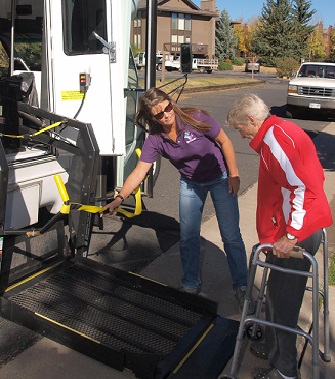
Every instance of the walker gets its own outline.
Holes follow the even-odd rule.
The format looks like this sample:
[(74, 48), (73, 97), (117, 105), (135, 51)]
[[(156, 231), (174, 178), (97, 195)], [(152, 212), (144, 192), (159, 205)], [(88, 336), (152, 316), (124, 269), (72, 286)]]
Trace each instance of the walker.
[[(329, 320), (328, 269), (328, 243), (326, 230), (323, 228), (323, 236), (321, 244), (323, 245), (324, 271), (324, 291), (319, 290), (319, 284), (318, 263), (314, 256), (303, 250), (291, 251), (291, 257), (306, 259), (310, 260), (311, 266), (310, 271), (303, 271), (291, 269), (287, 269), (265, 262), (258, 257), (262, 251), (271, 249), (273, 245), (268, 243), (260, 244), (255, 246), (250, 257), (249, 270), (249, 280), (242, 314), (234, 352), (231, 370), (229, 374), (220, 375), (218, 379), (237, 379), (238, 365), (239, 356), (245, 332), (249, 339), (258, 340), (262, 339), (262, 330), (259, 325), (275, 327), (290, 332), (295, 333), (305, 338), (305, 343), (298, 364), (299, 369), (308, 343), (312, 346), (312, 379), (320, 379), (320, 363), (319, 358), (326, 362), (330, 362)], [(305, 276), (312, 279), (312, 287), (306, 286), (306, 290), (312, 292), (312, 322), (308, 331), (304, 331), (298, 326), (294, 328), (284, 325), (267, 321), (260, 317), (261, 309), (264, 296), (268, 272), (269, 269)], [(264, 268), (254, 316), (247, 316), (247, 312), (249, 303), (252, 299), (252, 294), (256, 274), (257, 266)], [(324, 318), (324, 351), (319, 350), (319, 294), (323, 297)]]

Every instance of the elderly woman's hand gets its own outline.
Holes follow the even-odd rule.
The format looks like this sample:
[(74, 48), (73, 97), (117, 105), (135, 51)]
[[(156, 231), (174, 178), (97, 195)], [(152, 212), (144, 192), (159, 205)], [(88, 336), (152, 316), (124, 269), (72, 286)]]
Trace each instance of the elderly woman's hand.
[(295, 242), (297, 242), (297, 239), (293, 240), (293, 242), (289, 241), (286, 236), (283, 236), (275, 242), (274, 241), (273, 248), (273, 254), (279, 258), (289, 258), (290, 256), (291, 251), (293, 250), (295, 246)]
[(238, 192), (240, 188), (240, 180), (239, 176), (231, 177), (229, 175), (228, 180), (228, 186), (229, 194), (230, 192), (233, 196), (237, 195)]

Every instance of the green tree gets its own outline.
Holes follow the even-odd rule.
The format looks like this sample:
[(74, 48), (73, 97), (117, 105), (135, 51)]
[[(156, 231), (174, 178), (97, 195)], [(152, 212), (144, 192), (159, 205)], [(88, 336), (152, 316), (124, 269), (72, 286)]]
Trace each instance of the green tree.
[(335, 30), (333, 27), (330, 32), (330, 41), (331, 45), (330, 54), (329, 60), (334, 62), (335, 60)]
[(311, 9), (311, 0), (295, 0), (292, 5), (292, 11), (294, 27), (294, 30), (296, 38), (296, 52), (298, 57), (303, 58), (308, 57), (309, 50), (308, 45), (308, 39), (310, 35), (314, 30), (315, 26), (309, 25), (313, 15), (316, 11), (315, 9)]
[(229, 19), (228, 14), (226, 10), (222, 10), (219, 21), (217, 21), (216, 28), (215, 36), (216, 46), (216, 55), (219, 60), (232, 59), (235, 55), (235, 49), (237, 45), (237, 39), (235, 35)]
[(292, 58), (298, 61), (307, 54), (307, 43), (308, 37), (313, 28), (308, 24), (315, 11), (310, 9), (311, 4), (309, 0), (296, 0), (292, 2), (291, 0), (267, 0), (262, 9), (259, 27), (252, 40), (252, 49), (255, 54), (262, 56), (265, 63), (274, 65), (276, 58)]
[(289, 0), (267, 0), (262, 9), (260, 21), (260, 27), (256, 33), (252, 44), (253, 52), (257, 55), (263, 56), (268, 64), (274, 65), (275, 59), (280, 57), (291, 56), (293, 55), (292, 46), (292, 23), (291, 4)]

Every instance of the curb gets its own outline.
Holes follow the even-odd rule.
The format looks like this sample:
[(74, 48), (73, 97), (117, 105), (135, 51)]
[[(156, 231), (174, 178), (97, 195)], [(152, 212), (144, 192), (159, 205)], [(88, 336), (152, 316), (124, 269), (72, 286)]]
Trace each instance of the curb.
[(266, 81), (264, 80), (260, 80), (256, 79), (255, 82), (242, 83), (236, 84), (232, 84), (213, 86), (209, 86), (194, 88), (184, 88), (183, 91), (185, 93), (196, 93), (208, 91), (219, 90), (225, 90), (253, 86), (257, 86), (266, 83)]

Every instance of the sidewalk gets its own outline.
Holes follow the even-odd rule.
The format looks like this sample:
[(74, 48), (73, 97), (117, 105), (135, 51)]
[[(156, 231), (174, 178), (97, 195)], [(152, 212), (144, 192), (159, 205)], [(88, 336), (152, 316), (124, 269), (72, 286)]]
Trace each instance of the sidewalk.
[[(119, 372), (101, 363), (46, 338), (42, 339), (9, 362), (0, 368), (0, 379), (46, 379), (90, 379), (94, 377), (101, 379), (135, 379), (134, 375), (128, 371)], [(232, 288), (230, 276), (225, 256), (222, 251), (222, 244), (219, 234), (216, 219), (214, 217), (202, 225), (202, 245), (203, 267), (202, 277), (203, 285), (202, 291), (205, 295), (219, 303), (218, 313), (223, 317), (239, 320), (240, 316)], [(173, 287), (179, 287), (181, 274), (178, 242), (143, 270), (140, 274)], [(248, 253), (257, 241), (255, 225), (256, 199), (257, 185), (255, 185), (239, 198), (241, 218), (241, 229)], [(325, 187), (328, 198), (335, 216), (335, 202), (334, 139), (329, 136), (335, 136), (335, 123), (330, 123), (314, 141), (316, 144), (321, 143), (322, 147), (331, 157), (331, 170), (325, 169), (326, 182)], [(335, 312), (334, 308), (335, 300), (335, 287), (329, 287), (330, 317), (330, 348), (332, 361), (328, 364), (321, 361), (320, 374), (320, 379), (329, 379), (335, 376)], [(243, 356), (238, 375), (238, 379), (246, 379), (251, 378), (250, 371), (255, 366), (266, 367), (266, 361), (258, 359), (249, 353), (249, 341), (245, 339), (242, 352)], [(301, 370), (303, 379), (312, 378), (311, 361), (311, 350), (308, 346)], [(311, 320), (311, 302), (307, 293), (301, 315), (302, 326), (309, 325)], [(328, 230), (329, 246), (329, 252), (335, 251), (335, 237), (334, 226)], [(323, 263), (322, 253), (317, 254), (320, 267), (320, 283), (322, 283)], [(259, 285), (261, 270), (258, 270), (255, 286)], [(320, 336), (321, 342), (320, 347), (323, 351), (323, 336), (321, 331)], [(231, 360), (223, 372), (229, 373)], [(320, 325), (322, 329), (322, 313), (320, 312)], [(301, 345), (304, 341), (300, 337)]]

